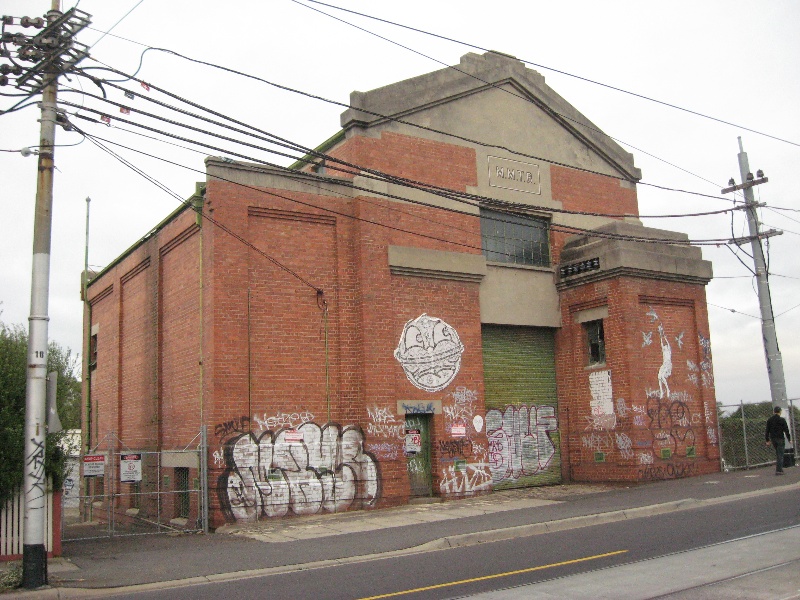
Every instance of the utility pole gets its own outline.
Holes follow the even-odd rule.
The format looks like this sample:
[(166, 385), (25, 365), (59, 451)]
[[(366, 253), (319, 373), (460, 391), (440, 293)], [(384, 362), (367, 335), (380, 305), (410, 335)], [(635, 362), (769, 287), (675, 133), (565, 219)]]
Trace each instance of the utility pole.
[[(782, 231), (772, 230), (761, 232), (756, 208), (763, 206), (755, 201), (752, 187), (769, 181), (759, 169), (756, 179), (750, 171), (748, 157), (743, 149), (741, 137), (738, 137), (739, 149), (738, 159), (742, 184), (736, 185), (732, 178), (729, 183), (730, 187), (723, 189), (722, 194), (738, 190), (743, 191), (750, 236), (733, 240), (737, 245), (750, 241), (755, 267), (755, 272), (761, 315), (762, 334), (772, 402), (773, 406), (778, 406), (788, 413), (788, 404), (782, 359), (778, 344), (769, 286), (768, 275), (761, 239), (782, 234)], [(790, 421), (793, 416), (789, 414)]]
[[(24, 489), (25, 493), (23, 549), (23, 587), (31, 589), (47, 585), (47, 551), (45, 547), (45, 499), (47, 491), (44, 468), (46, 435), (45, 420), (45, 405), (48, 349), (48, 315), (54, 157), (54, 145), (56, 121), (57, 78), (50, 77), (42, 92), (40, 137), (34, 227), (31, 296), (29, 324), (26, 400)], [(59, 0), (53, 0), (51, 10), (47, 15), (48, 22), (54, 21), (60, 14)]]
[[(24, 480), (23, 586), (32, 590), (47, 584), (47, 550), (45, 544), (45, 514), (47, 487), (45, 476), (47, 417), (46, 413), (49, 305), (49, 295), (55, 132), (59, 117), (57, 106), (57, 77), (87, 55), (85, 48), (73, 40), (74, 35), (89, 24), (88, 14), (73, 9), (62, 15), (59, 0), (52, 0), (51, 9), (43, 19), (24, 17), (18, 21), (20, 26), (44, 29), (34, 36), (6, 31), (6, 27), (15, 25), (15, 17), (3, 16), (2, 57), (9, 60), (12, 65), (0, 64), (0, 85), (8, 85), (8, 74), (17, 75), (16, 86), (32, 96), (42, 93), (36, 200), (35, 205), (31, 295), (28, 344), (24, 453)], [(15, 58), (9, 49), (12, 45), (18, 47)], [(35, 62), (31, 68), (23, 68), (23, 62)]]

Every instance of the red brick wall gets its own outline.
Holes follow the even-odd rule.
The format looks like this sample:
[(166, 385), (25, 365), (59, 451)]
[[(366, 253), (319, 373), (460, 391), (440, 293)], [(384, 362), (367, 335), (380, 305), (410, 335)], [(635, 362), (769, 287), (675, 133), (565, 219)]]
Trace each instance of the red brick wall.
[[(708, 328), (704, 286), (624, 277), (579, 286), (562, 292), (563, 326), (557, 335), (557, 368), (566, 475), (576, 481), (626, 480), (641, 481), (690, 476), (719, 470), (719, 454), (713, 382), (708, 344)], [(589, 367), (586, 334), (583, 325), (575, 321), (575, 312), (597, 306), (608, 306), (609, 317), (604, 320), (606, 359), (605, 366)], [(613, 393), (611, 414), (600, 418), (592, 414), (590, 373), (610, 371)], [(670, 391), (659, 389), (659, 374), (666, 362), (671, 363), (671, 373), (665, 377)], [(671, 356), (666, 360), (658, 327), (663, 328)], [(604, 454), (604, 463), (596, 460), (597, 452)], [(661, 455), (666, 448), (671, 456)]]
[[(404, 503), (409, 495), (407, 460), (402, 451), (404, 415), (398, 412), (397, 402), (440, 402), (444, 410), (432, 422), (432, 481), (434, 494), (457, 495), (470, 492), (467, 479), (453, 470), (458, 460), (479, 469), (487, 463), (485, 431), (476, 431), (470, 416), (485, 415), (478, 283), (390, 274), (387, 247), (393, 245), (480, 254), (480, 219), (371, 197), (341, 198), (280, 190), (256, 190), (213, 179), (207, 184), (205, 212), (253, 246), (206, 222), (198, 232), (191, 212), (182, 213), (92, 286), (91, 296), (113, 285), (109, 296), (95, 303), (93, 321), (101, 324), (99, 365), (92, 378), (92, 394), (99, 404), (100, 434), (118, 426), (137, 444), (175, 448), (187, 444), (202, 424), (209, 425), (212, 527), (234, 518), (255, 518), (255, 482), (273, 490), (264, 511), (287, 514)], [(684, 334), (679, 350), (673, 343), (673, 383), (693, 427), (697, 469), (709, 469), (716, 451), (693, 421), (713, 399), (713, 388), (689, 385), (688, 359), (700, 366), (703, 356), (697, 333), (708, 331), (702, 288), (624, 278), (571, 289), (563, 294), (564, 327), (556, 339), (563, 469), (575, 479), (644, 479), (662, 476), (656, 467), (670, 464), (675, 475), (677, 461), (641, 463), (640, 455), (663, 441), (648, 423), (634, 424), (635, 406), (660, 409), (650, 390), (662, 359), (661, 349), (645, 355), (639, 347), (652, 303), (669, 336)], [(333, 152), (357, 164), (460, 191), (477, 184), (475, 153), (472, 149), (386, 132), (379, 138), (353, 137)], [(423, 314), (442, 319), (456, 330), (465, 348), (459, 372), (447, 388), (431, 394), (412, 385), (393, 355), (406, 322)], [(599, 442), (592, 438), (589, 383), (583, 360), (582, 329), (573, 323), (570, 312), (593, 304), (609, 303), (606, 341), (615, 399), (624, 398), (615, 426)], [(636, 214), (636, 194), (613, 179), (552, 166), (553, 197), (569, 209)], [(341, 502), (322, 483), (335, 474), (357, 478), (355, 501)], [(606, 463), (595, 463), (591, 445), (609, 443)], [(286, 430), (300, 430), (306, 446), (286, 443)], [(617, 433), (625, 433), (631, 444), (624, 456), (620, 451)], [(687, 463), (685, 438), (676, 444), (676, 455)], [(564, 236), (553, 234), (554, 264)], [(465, 424), (466, 438), (454, 438), (452, 426)], [(290, 499), (309, 493), (305, 504)], [(338, 439), (316, 439), (335, 431)], [(320, 476), (309, 479), (308, 466)]]
[(149, 256), (120, 278), (121, 300), (118, 371), (119, 375), (118, 403), (121, 410), (117, 410), (118, 423), (115, 429), (119, 438), (130, 448), (154, 448), (152, 430), (157, 423), (157, 409), (154, 401), (155, 391), (155, 374), (148, 359), (155, 351), (154, 315), (151, 310), (152, 286), (147, 284), (153, 272)]
[[(86, 329), (97, 327), (97, 367), (91, 371), (91, 417), (89, 447), (99, 452), (140, 451), (156, 452), (161, 449), (183, 449), (199, 431), (198, 399), (196, 391), (199, 387), (199, 333), (194, 323), (198, 322), (199, 308), (194, 308), (194, 320), (188, 307), (199, 305), (197, 235), (180, 237), (180, 233), (194, 228), (194, 213), (184, 212), (106, 271), (88, 290), (92, 318)], [(145, 455), (143, 463), (145, 474), (142, 491), (155, 491), (159, 475), (150, 467), (157, 462), (155, 455)], [(95, 483), (111, 489), (111, 480), (118, 478), (119, 458), (115, 456), (107, 462), (105, 479)], [(134, 496), (118, 498), (118, 507), (125, 508), (134, 505)], [(142, 515), (155, 514), (155, 505), (142, 500)], [(125, 494), (134, 491), (130, 485), (115, 483), (114, 488)], [(159, 344), (161, 328), (167, 332), (168, 344)], [(171, 244), (172, 252), (159, 253), (165, 244)], [(174, 398), (169, 394), (177, 387), (182, 397)], [(173, 419), (162, 428), (161, 417)], [(161, 264), (161, 255), (169, 257), (164, 268)], [(184, 381), (196, 381), (194, 391)], [(162, 299), (167, 308), (166, 314), (160, 306)], [(167, 411), (163, 407), (164, 402), (171, 405)], [(88, 417), (84, 403), (84, 418)]]
[[(159, 289), (160, 304), (158, 312), (159, 336), (159, 396), (161, 400), (160, 416), (162, 447), (166, 449), (181, 449), (198, 434), (201, 422), (200, 362), (202, 358), (200, 334), (200, 246), (202, 232), (192, 223), (182, 231), (171, 230), (160, 237), (159, 243), (160, 273)], [(160, 415), (156, 414), (153, 423), (158, 423)]]
[[(380, 138), (373, 138), (357, 136), (349, 139), (329, 154), (334, 157), (366, 169), (373, 169), (400, 177), (457, 190), (465, 191), (465, 186), (477, 186), (476, 158), (475, 151), (471, 148), (410, 136), (383, 131)], [(332, 174), (345, 175), (354, 169), (329, 161), (327, 166)]]
[[(635, 216), (639, 215), (637, 192), (635, 188), (623, 187), (621, 179), (594, 174), (555, 165), (550, 165), (552, 199), (563, 203), (563, 208), (569, 210), (591, 212), (613, 215), (628, 215)], [(551, 236), (552, 256), (553, 264), (559, 263), (560, 253), (565, 241), (572, 233), (553, 232)]]
[[(251, 191), (246, 195), (235, 185), (212, 181), (206, 193), (215, 216), (235, 230), (245, 230), (260, 250), (326, 293), (318, 299), (316, 292), (254, 250), (216, 231), (214, 235), (213, 278), (215, 329), (212, 425), (216, 433), (212, 450), (213, 480), (220, 483), (213, 496), (217, 507), (226, 503), (227, 489), (225, 447), (250, 430), (256, 440), (307, 421), (323, 426), (329, 420), (325, 386), (325, 332), (321, 302), (328, 303), (328, 356), (331, 420), (343, 426), (356, 425), (363, 430), (365, 451), (372, 454), (381, 471), (381, 504), (406, 502), (408, 485), (401, 431), (404, 415), (397, 414), (397, 400), (438, 399), (452, 404), (451, 391), (461, 385), (482, 394), (478, 284), (390, 275), (388, 264), (388, 245), (395, 244), (444, 250), (465, 250), (460, 246), (432, 239), (444, 237), (440, 213), (434, 209), (421, 210), (373, 198), (335, 199), (278, 191), (279, 195), (296, 199), (306, 204)], [(461, 372), (448, 389), (432, 396), (411, 386), (393, 355), (405, 322), (426, 313), (443, 319), (458, 330), (467, 349)], [(472, 253), (480, 252), (479, 223), (475, 217), (455, 216), (446, 222), (458, 231), (458, 241), (470, 244)], [(247, 392), (247, 286), (250, 290), (250, 326), (251, 378), (249, 399)], [(445, 436), (444, 416), (436, 415), (434, 439)], [(335, 207), (337, 215), (313, 206)], [(434, 457), (434, 474), (441, 470), (438, 457)], [(390, 223), (393, 230), (372, 223)]]

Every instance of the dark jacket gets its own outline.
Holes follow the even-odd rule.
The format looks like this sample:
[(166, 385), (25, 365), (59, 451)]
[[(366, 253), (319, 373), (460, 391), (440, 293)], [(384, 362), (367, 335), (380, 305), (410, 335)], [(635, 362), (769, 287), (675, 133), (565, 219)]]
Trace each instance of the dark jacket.
[(774, 443), (783, 441), (783, 433), (789, 441), (791, 440), (788, 425), (786, 420), (778, 414), (775, 414), (767, 420), (765, 437), (767, 441)]

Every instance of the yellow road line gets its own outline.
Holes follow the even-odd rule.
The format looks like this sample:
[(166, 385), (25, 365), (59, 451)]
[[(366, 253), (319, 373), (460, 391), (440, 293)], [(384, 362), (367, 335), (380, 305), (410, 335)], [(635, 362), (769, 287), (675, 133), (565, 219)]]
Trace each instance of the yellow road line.
[(628, 552), (626, 549), (612, 552), (545, 565), (512, 571), (440, 584), (417, 588), (396, 592), (362, 598), (359, 600), (374, 600), (442, 588), (514, 575), (585, 562), (602, 558), (623, 554)]

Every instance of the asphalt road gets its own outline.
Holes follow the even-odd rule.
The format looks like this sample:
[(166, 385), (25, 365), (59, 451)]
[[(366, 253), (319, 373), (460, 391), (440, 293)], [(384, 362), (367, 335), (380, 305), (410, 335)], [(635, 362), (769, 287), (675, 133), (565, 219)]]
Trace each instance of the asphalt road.
[[(381, 597), (423, 599), (464, 597), (560, 578), (558, 589), (563, 589), (563, 598), (569, 598), (570, 577), (610, 567), (628, 564), (638, 565), (637, 573), (647, 575), (647, 569), (659, 569), (660, 561), (641, 562), (740, 538), (800, 525), (800, 508), (795, 491), (777, 491), (771, 495), (669, 514), (473, 546), (380, 559), (296, 572), (115, 596), (140, 600), (151, 598), (200, 599), (274, 597), (304, 599), (359, 599)], [(669, 559), (670, 577), (680, 584), (682, 573), (680, 556)], [(623, 583), (617, 598), (628, 597)], [(685, 586), (688, 591), (695, 583), (687, 580)]]

